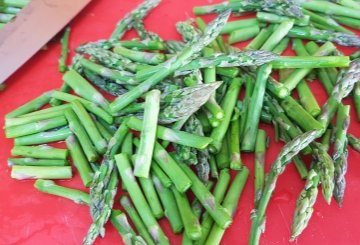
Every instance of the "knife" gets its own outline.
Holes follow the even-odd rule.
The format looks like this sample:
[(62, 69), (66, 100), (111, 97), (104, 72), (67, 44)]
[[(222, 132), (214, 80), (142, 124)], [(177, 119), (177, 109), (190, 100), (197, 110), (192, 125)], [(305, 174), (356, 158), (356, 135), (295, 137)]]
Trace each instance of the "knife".
[(0, 30), (0, 85), (2, 83), (29, 59), (63, 28), (67, 25), (70, 20), (88, 4), (92, 0), (32, 0), (27, 6), (18, 13), (14, 21), (7, 24)]

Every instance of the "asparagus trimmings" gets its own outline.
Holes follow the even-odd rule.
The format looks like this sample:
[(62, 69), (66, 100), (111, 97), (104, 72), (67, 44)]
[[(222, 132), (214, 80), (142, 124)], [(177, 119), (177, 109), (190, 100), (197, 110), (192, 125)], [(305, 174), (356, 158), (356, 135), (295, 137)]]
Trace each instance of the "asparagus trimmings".
[(28, 179), (68, 179), (72, 178), (72, 174), (71, 167), (69, 166), (24, 166), (16, 165), (12, 167), (11, 173), (11, 177), (15, 179), (21, 180)]
[(157, 243), (165, 244), (169, 244), (168, 239), (161, 229), (153, 215), (142, 193), (140, 188), (135, 179), (135, 176), (133, 175), (131, 166), (129, 162), (128, 156), (125, 154), (119, 154), (115, 156), (117, 166), (120, 174), (123, 181), (126, 186), (133, 203), (149, 232), (153, 240)]
[(190, 61), (189, 59), (195, 54), (199, 52), (206, 46), (214, 40), (218, 35), (221, 29), (226, 22), (231, 12), (226, 11), (208, 25), (203, 35), (198, 38), (197, 42), (183, 49), (182, 52), (171, 58), (162, 64), (159, 65), (160, 71), (150, 77), (142, 83), (127, 93), (116, 99), (110, 106), (112, 112), (117, 112), (122, 109), (141, 96), (145, 92), (158, 83), (167, 76), (183, 65)]
[(11, 154), (14, 156), (19, 156), (37, 158), (58, 159), (66, 159), (68, 155), (68, 150), (64, 149), (60, 149), (51, 147), (47, 145), (41, 145), (39, 146), (16, 146), (11, 150)]
[(259, 206), (254, 210), (251, 232), (250, 239), (249, 243), (254, 245), (259, 243), (260, 235), (264, 230), (264, 226), (266, 209), (270, 200), (272, 194), (275, 188), (276, 183), (279, 176), (284, 170), (289, 161), (303, 149), (322, 134), (322, 131), (317, 130), (313, 130), (305, 133), (297, 137), (285, 145), (272, 165), (269, 173), (266, 179), (262, 196), (259, 201)]

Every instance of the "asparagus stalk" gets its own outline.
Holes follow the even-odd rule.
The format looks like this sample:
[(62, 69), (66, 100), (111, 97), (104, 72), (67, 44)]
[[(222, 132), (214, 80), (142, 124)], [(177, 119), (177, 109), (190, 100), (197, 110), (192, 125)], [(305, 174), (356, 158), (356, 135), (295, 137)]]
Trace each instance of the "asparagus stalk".
[(199, 52), (216, 38), (229, 16), (230, 12), (228, 11), (221, 15), (208, 25), (204, 33), (197, 41), (194, 45), (186, 47), (182, 52), (171, 58), (159, 66), (161, 70), (155, 74), (150, 77), (142, 83), (122, 96), (117, 98), (114, 102), (111, 103), (111, 111), (115, 112), (119, 111), (131, 103), (138, 98), (144, 93), (154, 86), (185, 63), (189, 62), (189, 59), (195, 54)]
[(287, 48), (290, 41), (290, 39), (289, 38), (285, 38), (281, 40), (278, 44), (272, 51), (273, 52), (276, 54), (281, 55)]
[(64, 112), (61, 110), (54, 110), (56, 111), (51, 111), (47, 113), (36, 114), (27, 116), (27, 114), (21, 117), (18, 117), (5, 119), (5, 128), (27, 124), (37, 122), (44, 120), (47, 120), (52, 119), (56, 117), (59, 117), (64, 115)]
[(269, 26), (268, 28), (264, 28), (260, 30), (259, 34), (245, 47), (245, 50), (256, 50), (261, 48), (262, 46), (270, 36), (272, 34), (274, 27), (275, 26)]
[(231, 224), (232, 220), (229, 214), (215, 199), (213, 195), (209, 192), (205, 186), (192, 171), (189, 167), (183, 164), (179, 164), (181, 168), (192, 181), (191, 189), (194, 194), (209, 214), (219, 226), (223, 228), (227, 228)]
[(35, 111), (39, 109), (49, 102), (51, 98), (51, 95), (53, 91), (49, 91), (49, 92), (44, 93), (38, 97), (32, 100), (21, 106), (9, 113), (5, 115), (5, 118), (12, 118), (16, 117), (21, 116), (30, 112), (31, 112)]
[(60, 159), (66, 160), (68, 153), (69, 152), (65, 149), (61, 149), (55, 148), (45, 145), (41, 145), (39, 146), (16, 146), (11, 150), (11, 154), (14, 156), (19, 156), (35, 158)]
[(302, 80), (297, 86), (297, 91), (300, 99), (300, 103), (303, 105), (304, 109), (308, 111), (309, 112), (311, 116), (315, 117), (319, 115), (321, 111), (321, 109), (317, 102), (315, 97), (308, 86), (305, 80)]
[(146, 94), (144, 114), (144, 118), (145, 124), (143, 122), (142, 126), (139, 149), (136, 155), (135, 165), (134, 170), (134, 176), (148, 178), (149, 173), (151, 164), (152, 156), (156, 138), (157, 124), (160, 107), (160, 90), (152, 90)]
[(11, 166), (15, 165), (28, 166), (68, 166), (69, 164), (67, 160), (57, 159), (45, 159), (25, 158), (9, 158), (8, 161), (8, 165)]
[(147, 244), (152, 245), (154, 245), (155, 244), (150, 234), (142, 220), (140, 216), (132, 204), (130, 200), (127, 196), (122, 196), (120, 199), (120, 203), (125, 210), (126, 212), (129, 216), (132, 222), (136, 228), (140, 236), (143, 237)]
[(66, 140), (66, 144), (69, 150), (75, 166), (79, 172), (84, 186), (89, 187), (92, 181), (92, 175), (93, 173), (87, 160), (83, 152), (79, 143), (73, 135), (70, 135)]
[[(219, 176), (218, 181), (213, 192), (215, 200), (220, 203), (222, 202), (229, 184), (230, 182), (230, 177), (229, 170), (227, 169), (223, 169), (222, 171), (221, 169)], [(202, 219), (201, 226), (202, 234), (200, 238), (194, 243), (197, 244), (204, 244), (209, 234), (214, 223), (214, 221), (210, 215), (208, 214), (210, 213), (205, 212)]]
[(360, 82), (357, 82), (355, 85), (355, 86), (353, 94), (353, 98), (356, 111), (358, 121), (360, 121)]
[(223, 169), (231, 167), (230, 166), (230, 152), (229, 147), (228, 132), (224, 137), (223, 142), (221, 146), (220, 150), (215, 156), (216, 161), (218, 170), (219, 169)]
[[(279, 24), (284, 21), (291, 19), (288, 17), (271, 13), (263, 12), (257, 12), (256, 14), (256, 18), (261, 22), (266, 22), (275, 24)], [(310, 17), (309, 15), (304, 15), (302, 18), (298, 19), (294, 19), (294, 24), (300, 26), (307, 26), (309, 25)], [(302, 11), (306, 14), (307, 14), (304, 10)]]
[(256, 140), (257, 131), (260, 120), (260, 116), (265, 92), (266, 83), (269, 76), (271, 72), (272, 66), (267, 64), (258, 68), (256, 81), (255, 85), (249, 106), (247, 115), (242, 142), (241, 149), (245, 151), (254, 151)]
[(272, 61), (271, 62), (274, 68), (278, 69), (291, 68), (313, 68), (311, 69), (317, 68), (340, 67), (348, 67), (350, 62), (350, 60), (348, 56), (335, 56), (317, 57), (313, 57), (311, 56), (307, 57), (303, 57), (297, 56), (299, 57), (291, 56), (282, 56)]
[(317, 130), (313, 130), (305, 133), (297, 137), (285, 145), (272, 165), (271, 169), (266, 179), (262, 196), (260, 200), (257, 208), (254, 213), (252, 224), (249, 244), (255, 245), (259, 243), (260, 236), (263, 231), (266, 209), (276, 185), (277, 179), (291, 159), (318, 137), (319, 137), (322, 131)]
[(68, 179), (72, 178), (72, 174), (71, 167), (69, 166), (25, 166), (15, 165), (12, 167), (11, 174), (11, 178), (18, 179), (18, 180), (31, 179)]
[(333, 16), (334, 19), (338, 22), (344, 25), (351, 27), (355, 29), (360, 29), (360, 20), (358, 19), (351, 18), (339, 16)]
[(131, 166), (129, 162), (128, 156), (122, 153), (115, 156), (117, 166), (120, 174), (123, 181), (126, 186), (132, 201), (141, 218), (148, 230), (151, 236), (155, 243), (170, 244), (166, 236), (161, 229), (159, 225), (153, 215), (149, 206), (144, 197), (138, 184), (135, 179), (134, 175), (133, 175)]
[(178, 207), (176, 203), (175, 198), (170, 188), (164, 186), (161, 182), (157, 177), (153, 175), (152, 179), (154, 183), (156, 189), (158, 193), (161, 200), (161, 202), (164, 208), (164, 212), (166, 217), (167, 218), (174, 233), (180, 233), (184, 226), (180, 215)]
[(335, 141), (334, 148), (333, 156), (335, 168), (335, 176), (334, 181), (335, 185), (334, 190), (334, 197), (340, 207), (342, 205), (345, 189), (346, 183), (345, 176), (347, 169), (347, 158), (348, 154), (347, 145), (347, 136), (346, 136), (350, 121), (349, 111), (351, 106), (345, 106), (340, 104), (338, 108), (337, 116)]
[[(249, 174), (249, 171), (245, 166), (235, 177), (224, 199), (223, 204), (224, 207), (231, 215), (233, 218), (235, 215), (236, 211), (241, 194), (244, 187)], [(225, 229), (216, 224), (214, 224), (207, 239), (205, 243), (207, 245), (212, 245), (219, 244), (225, 232)]]
[(224, 109), (224, 117), (219, 126), (213, 129), (210, 136), (211, 137), (213, 141), (210, 143), (209, 150), (214, 153), (219, 151), (221, 147), (224, 137), (228, 129), (233, 111), (237, 100), (240, 89), (242, 84), (242, 80), (239, 78), (234, 78), (231, 82), (230, 86), (221, 104)]
[(16, 15), (16, 14), (20, 12), (21, 8), (14, 7), (3, 5), (5, 6), (0, 6), (0, 11), (1, 13), (12, 14)]
[[(158, 125), (157, 127), (156, 134), (157, 138), (186, 146), (193, 147), (199, 149), (205, 149), (212, 141), (212, 139), (208, 137), (187, 133), (188, 132), (172, 129)], [(128, 127), (134, 130), (140, 131), (142, 128), (143, 121), (135, 117), (131, 117), (127, 122)]]
[(360, 139), (359, 139), (354, 136), (350, 134), (348, 134), (347, 137), (349, 145), (355, 150), (359, 152), (360, 152)]
[(266, 150), (267, 140), (266, 132), (263, 130), (259, 129), (257, 134), (255, 150), (254, 174), (255, 200), (255, 207), (257, 207), (262, 194), (265, 178), (265, 171), (264, 167), (265, 163), (265, 154)]
[(313, 207), (317, 197), (318, 191), (318, 184), (320, 180), (319, 175), (313, 168), (309, 173), (307, 179), (304, 190), (302, 190), (297, 200), (296, 207), (294, 214), (293, 222), (292, 224), (291, 239), (294, 240), (298, 237), (307, 226), (313, 212)]
[(65, 127), (60, 129), (51, 131), (43, 132), (38, 133), (24, 136), (15, 138), (14, 142), (16, 146), (17, 145), (27, 145), (44, 144), (58, 141), (62, 141), (72, 134), (71, 130), (67, 127)]
[(334, 3), (326, 1), (313, 1), (309, 2), (304, 2), (300, 5), (304, 8), (308, 10), (311, 10), (323, 13), (327, 15), (335, 15), (349, 17), (357, 19), (360, 19), (360, 17), (357, 9), (355, 9), (338, 5)]
[(254, 37), (260, 32), (260, 28), (257, 26), (252, 26), (250, 27), (244, 28), (231, 32), (231, 33), (228, 40), (229, 44), (231, 44), (239, 42), (248, 40)]
[(240, 122), (239, 115), (232, 120), (230, 127), (230, 143), (229, 147), (230, 153), (230, 168), (234, 170), (240, 170), (242, 167), (242, 162), (240, 152), (240, 143), (239, 134), (240, 126)]
[(293, 26), (294, 24), (294, 20), (293, 20), (289, 19), (291, 20), (286, 20), (282, 22), (281, 23), (277, 28), (275, 28), (273, 32), (270, 36), (261, 47), (260, 50), (270, 51), (274, 49), (277, 44), (285, 37)]
[(29, 4), (30, 2), (30, 0), (2, 0), (2, 4), (4, 4), (6, 6), (14, 7), (19, 8), (23, 8)]
[(59, 60), (59, 70), (62, 74), (63, 73), (67, 70), (67, 66), (66, 64), (69, 51), (69, 43), (70, 31), (70, 27), (67, 27), (64, 32), (62, 37), (60, 41), (61, 43), (61, 54)]

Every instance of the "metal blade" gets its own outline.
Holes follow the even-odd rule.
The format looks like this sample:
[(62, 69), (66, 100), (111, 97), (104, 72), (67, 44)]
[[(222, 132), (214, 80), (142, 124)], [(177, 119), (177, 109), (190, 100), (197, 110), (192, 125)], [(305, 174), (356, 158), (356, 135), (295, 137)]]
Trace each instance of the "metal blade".
[(4, 82), (5, 80), (28, 60), (65, 26), (73, 17), (88, 4), (92, 0), (32, 0), (17, 16), (14, 21), (4, 26), (0, 31), (0, 84)]

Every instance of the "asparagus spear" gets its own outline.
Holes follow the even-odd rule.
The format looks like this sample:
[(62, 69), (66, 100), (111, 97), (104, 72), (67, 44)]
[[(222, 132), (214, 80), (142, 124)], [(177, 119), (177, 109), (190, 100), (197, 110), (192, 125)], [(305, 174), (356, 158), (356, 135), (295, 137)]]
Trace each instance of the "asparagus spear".
[(156, 189), (158, 193), (161, 200), (161, 202), (164, 208), (164, 211), (165, 215), (169, 222), (173, 232), (177, 234), (178, 233), (180, 233), (183, 228), (183, 223), (181, 219), (178, 207), (176, 203), (175, 198), (170, 188), (164, 186), (161, 182), (157, 177), (153, 175), (152, 179), (154, 183)]
[(334, 15), (350, 17), (358, 19), (360, 19), (359, 13), (357, 9), (355, 9), (338, 5), (329, 1), (311, 1), (309, 2), (305, 2), (301, 3), (301, 6), (306, 9), (315, 11), (323, 13), (329, 15)]
[(122, 37), (126, 31), (132, 28), (136, 19), (141, 19), (145, 17), (148, 13), (160, 3), (160, 0), (149, 0), (139, 5), (131, 12), (124, 16), (124, 18), (120, 20), (117, 24), (115, 29), (111, 35), (110, 39), (115, 39), (115, 40), (123, 38)]
[(262, 194), (265, 178), (265, 172), (264, 168), (265, 162), (265, 154), (266, 150), (267, 140), (266, 132), (263, 130), (259, 129), (257, 134), (255, 150), (254, 176), (255, 180), (254, 179), (255, 195), (255, 207), (257, 207)]
[[(239, 137), (240, 123), (239, 115), (235, 115), (231, 123), (230, 128), (230, 146), (229, 144), (230, 152), (230, 168), (236, 170), (240, 170), (242, 167), (242, 162), (240, 152), (240, 141)], [(239, 114), (239, 113), (240, 112), (236, 113)]]
[(256, 138), (258, 125), (260, 121), (260, 117), (264, 96), (265, 92), (266, 82), (270, 74), (272, 66), (267, 64), (258, 68), (256, 81), (255, 85), (249, 106), (248, 111), (251, 112), (247, 114), (242, 142), (241, 149), (245, 151), (253, 151), (255, 147), (256, 142)]
[(122, 153), (115, 156), (116, 161), (118, 169), (123, 181), (126, 186), (132, 201), (141, 218), (148, 230), (151, 236), (155, 243), (170, 244), (167, 238), (161, 229), (156, 220), (152, 214), (150, 208), (147, 203), (142, 193), (140, 188), (135, 179), (134, 175), (133, 175), (131, 166), (129, 162), (128, 156)]
[(245, 48), (245, 50), (255, 50), (260, 49), (260, 48), (270, 36), (271, 35), (273, 30), (275, 26), (273, 25), (266, 28), (261, 29), (259, 33)]
[(342, 205), (346, 183), (345, 176), (347, 169), (347, 158), (348, 154), (347, 145), (347, 136), (346, 136), (350, 121), (349, 111), (351, 106), (345, 106), (340, 104), (338, 108), (337, 116), (336, 129), (336, 140), (335, 140), (333, 156), (335, 168), (335, 176), (334, 180), (335, 184), (334, 191), (334, 195), (335, 199), (340, 206)]
[(66, 140), (66, 144), (70, 152), (73, 162), (80, 174), (80, 176), (83, 182), (84, 186), (89, 187), (91, 183), (93, 175), (93, 173), (87, 160), (83, 152), (79, 143), (73, 135), (70, 135)]
[(141, 236), (142, 237), (143, 237), (147, 244), (152, 245), (154, 245), (155, 244), (150, 234), (138, 213), (132, 204), (130, 200), (127, 196), (122, 196), (120, 199), (120, 203), (125, 210), (126, 212), (129, 216), (134, 225)]
[(252, 26), (250, 27), (244, 28), (231, 32), (231, 33), (228, 40), (229, 44), (231, 44), (239, 42), (248, 40), (254, 37), (260, 32), (260, 28), (257, 26)]
[(55, 148), (45, 145), (42, 145), (38, 146), (16, 146), (11, 150), (11, 154), (14, 156), (19, 156), (37, 158), (57, 159), (61, 159), (65, 160), (67, 158), (68, 152), (66, 149), (61, 149)]
[(145, 81), (127, 93), (122, 96), (117, 98), (114, 102), (111, 103), (111, 111), (115, 112), (119, 111), (131, 103), (138, 98), (145, 92), (149, 90), (153, 86), (154, 86), (185, 63), (189, 62), (191, 57), (195, 54), (199, 52), (212, 41), (218, 36), (219, 32), (227, 20), (229, 16), (230, 12), (228, 11), (221, 15), (209, 24), (203, 35), (198, 39), (196, 43), (183, 49), (182, 52), (171, 58), (159, 66), (161, 69), (160, 71), (150, 77)]
[(360, 120), (360, 82), (357, 82), (355, 85), (354, 91), (353, 94), (353, 98), (354, 102), (357, 115), (357, 118), (359, 122)]
[(343, 98), (347, 96), (352, 90), (354, 86), (354, 84), (360, 80), (360, 59), (356, 59), (351, 62), (349, 67), (344, 73), (340, 75), (336, 84), (330, 96), (322, 108), (321, 114), (318, 117), (318, 121), (325, 126), (329, 125), (330, 121), (332, 118), (338, 106), (341, 102)]
[(318, 137), (321, 135), (322, 131), (317, 130), (313, 130), (305, 133), (297, 137), (285, 145), (272, 165), (271, 169), (266, 179), (262, 196), (259, 201), (259, 205), (255, 211), (253, 217), (251, 231), (249, 244), (255, 245), (259, 243), (260, 236), (264, 229), (265, 213), (272, 194), (274, 190), (276, 185), (277, 179), (291, 159)]
[(278, 43), (279, 42), (288, 34), (289, 30), (293, 27), (294, 23), (294, 20), (289, 19), (291, 20), (286, 20), (282, 22), (279, 26), (275, 28), (273, 32), (270, 36), (261, 47), (260, 50), (270, 51), (273, 50)]
[[(256, 18), (261, 22), (267, 22), (275, 24), (279, 24), (284, 21), (291, 19), (288, 17), (271, 13), (263, 12), (257, 12), (256, 14)], [(294, 24), (300, 26), (307, 26), (309, 25), (310, 17), (309, 15), (304, 15), (303, 17), (298, 19), (294, 19)], [(307, 14), (303, 9), (302, 11), (306, 14)]]
[(238, 96), (242, 84), (242, 80), (239, 78), (234, 78), (231, 82), (230, 86), (226, 95), (221, 104), (224, 109), (224, 117), (219, 126), (213, 129), (210, 136), (213, 140), (210, 145), (209, 150), (214, 153), (219, 151), (221, 147), (223, 139), (227, 130), (229, 126), (233, 110), (235, 106)]
[(66, 64), (69, 51), (69, 43), (70, 31), (70, 27), (67, 27), (64, 32), (62, 37), (60, 41), (61, 43), (61, 54), (59, 60), (59, 70), (62, 74), (63, 73), (67, 70), (67, 66)]
[(30, 166), (68, 166), (69, 164), (67, 160), (57, 159), (45, 159), (25, 158), (9, 158), (8, 161), (8, 165), (11, 166), (15, 165)]
[(309, 173), (307, 179), (304, 190), (302, 190), (297, 200), (296, 207), (294, 214), (293, 222), (292, 224), (291, 239), (294, 240), (298, 237), (307, 226), (313, 212), (313, 207), (317, 197), (318, 191), (318, 184), (320, 180), (319, 175), (313, 168)]
[(160, 104), (160, 90), (152, 90), (146, 94), (144, 114), (144, 118), (145, 124), (143, 122), (141, 133), (139, 148), (135, 159), (134, 176), (148, 178), (149, 173), (151, 164), (152, 156), (153, 151), (156, 138), (156, 134), (158, 117)]
[[(157, 138), (183, 145), (196, 148), (199, 149), (205, 149), (212, 141), (212, 139), (208, 137), (191, 134), (184, 131), (176, 130), (165, 127), (158, 125), (157, 127), (156, 134)], [(135, 117), (131, 117), (127, 122), (128, 127), (134, 130), (140, 131), (142, 128), (143, 121)]]
[(347, 137), (348, 142), (351, 147), (355, 150), (359, 152), (360, 152), (360, 139), (359, 139), (354, 136), (350, 134), (348, 134)]
[(302, 80), (297, 86), (297, 91), (299, 95), (300, 101), (300, 102), (303, 106), (311, 115), (311, 116), (315, 117), (319, 115), (321, 111), (321, 109), (316, 100), (316, 99), (308, 86), (305, 80)]
[(18, 180), (31, 179), (41, 179), (45, 178), (46, 179), (70, 179), (72, 178), (72, 174), (71, 167), (69, 166), (25, 166), (16, 165), (12, 166), (11, 174), (11, 178), (18, 179)]
[(52, 142), (61, 141), (65, 140), (66, 138), (72, 134), (71, 130), (67, 127), (64, 127), (59, 129), (51, 131), (42, 132), (34, 134), (24, 136), (15, 138), (14, 142), (16, 146), (17, 145), (27, 145), (44, 144)]
[[(222, 203), (224, 207), (231, 215), (233, 218), (235, 215), (236, 211), (241, 194), (244, 187), (249, 174), (249, 171), (245, 166), (235, 177), (224, 199), (223, 203)], [(212, 245), (219, 244), (225, 232), (225, 229), (216, 224), (214, 224), (207, 239), (205, 243), (207, 245)]]

